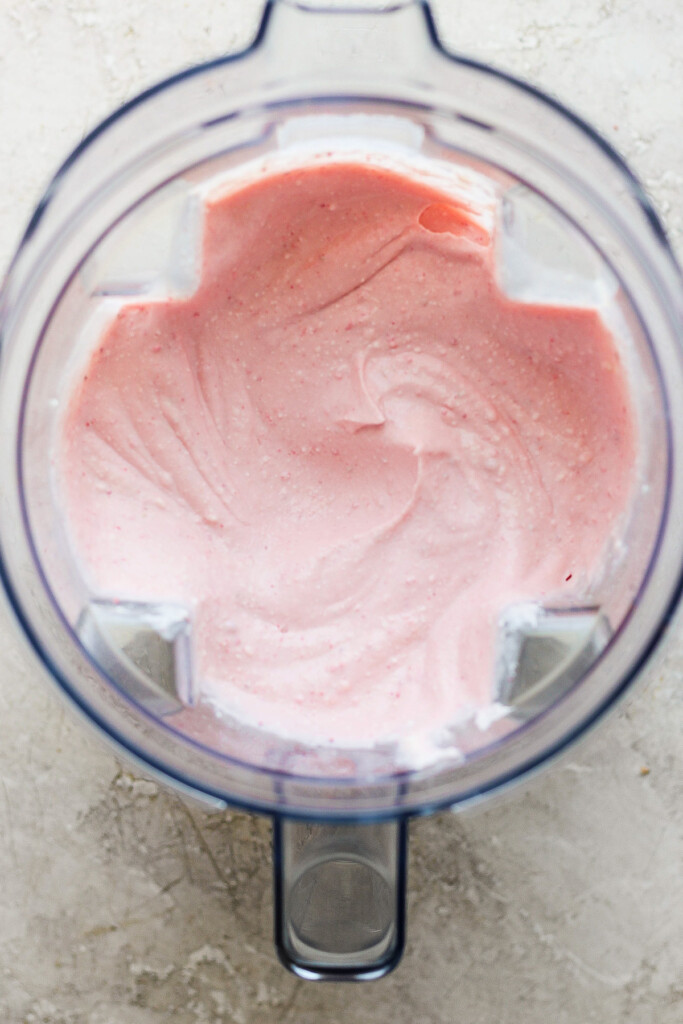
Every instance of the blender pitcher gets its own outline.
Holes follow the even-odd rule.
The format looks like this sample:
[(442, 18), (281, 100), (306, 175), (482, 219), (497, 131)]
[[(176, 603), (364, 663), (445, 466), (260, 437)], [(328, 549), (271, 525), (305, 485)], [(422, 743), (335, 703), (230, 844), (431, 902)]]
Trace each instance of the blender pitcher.
[[(271, 0), (250, 48), (178, 74), (125, 105), (92, 132), (62, 165), (35, 211), (8, 272), (2, 295), (0, 551), (3, 583), (20, 627), (58, 687), (99, 731), (140, 768), (218, 811), (229, 804), (273, 816), (277, 949), (284, 964), (304, 978), (375, 979), (396, 965), (403, 947), (408, 817), (478, 800), (540, 767), (586, 730), (630, 685), (666, 632), (679, 603), (683, 562), (683, 363), (680, 343), (683, 292), (677, 267), (656, 215), (629, 169), (601, 138), (567, 110), (535, 89), (480, 63), (444, 52), (426, 4), (410, 0), (380, 9), (324, 9), (300, 0)], [(330, 153), (387, 154), (417, 173), (426, 166), (485, 177), (496, 194), (495, 252), (499, 285), (514, 300), (597, 308), (613, 333), (629, 381), (637, 432), (637, 480), (622, 533), (612, 544), (604, 573), (570, 606), (542, 608), (533, 623), (500, 622), (501, 660), (491, 686), (497, 714), (451, 731), (438, 758), (426, 764), (405, 764), (391, 747), (352, 750), (314, 747), (210, 717), (192, 666), (192, 610), (162, 599), (148, 604), (92, 593), (70, 548), (54, 477), (53, 448), (74, 364), (96, 343), (99, 328), (129, 299), (191, 293), (196, 284), (203, 196), (207, 186), (322, 146)]]

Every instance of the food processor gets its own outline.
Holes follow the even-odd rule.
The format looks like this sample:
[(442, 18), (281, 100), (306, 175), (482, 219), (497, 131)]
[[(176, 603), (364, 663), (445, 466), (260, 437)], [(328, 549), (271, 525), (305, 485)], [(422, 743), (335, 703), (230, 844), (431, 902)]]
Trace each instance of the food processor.
[[(388, 973), (400, 959), (404, 941), (408, 818), (447, 807), (464, 808), (526, 777), (582, 735), (628, 689), (666, 634), (679, 604), (683, 563), (683, 434), (682, 281), (663, 230), (646, 196), (622, 160), (594, 131), (553, 100), (515, 78), (442, 48), (427, 4), (411, 0), (382, 7), (325, 8), (302, 0), (271, 0), (249, 49), (182, 72), (124, 105), (84, 139), (56, 174), (33, 215), (7, 274), (1, 298), (0, 419), (4, 441), (0, 454), (0, 571), (17, 622), (58, 688), (118, 751), (144, 771), (218, 812), (230, 804), (274, 818), (275, 945), (284, 964), (305, 979), (373, 979)], [(428, 169), (486, 182), (495, 194), (495, 259), (499, 287), (515, 301), (597, 309), (614, 337), (629, 383), (637, 434), (636, 480), (625, 520), (611, 540), (601, 575), (571, 600), (501, 617), (489, 712), (452, 728), (437, 756), (409, 761), (389, 744), (363, 749), (311, 746), (211, 715), (193, 667), (192, 610), (168, 599), (145, 603), (91, 590), (69, 542), (55, 469), (55, 444), (74, 372), (113, 315), (126, 301), (191, 294), (197, 283), (203, 198), (209, 190), (321, 154), (397, 163), (419, 175)]]

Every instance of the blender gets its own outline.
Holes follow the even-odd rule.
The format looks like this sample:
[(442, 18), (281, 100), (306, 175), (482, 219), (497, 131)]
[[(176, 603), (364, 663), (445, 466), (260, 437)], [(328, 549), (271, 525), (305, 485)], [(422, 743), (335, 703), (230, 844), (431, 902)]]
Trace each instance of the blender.
[[(427, 5), (411, 0), (382, 9), (324, 9), (310, 3), (273, 0), (248, 51), (183, 72), (125, 105), (86, 138), (58, 171), (29, 224), (4, 283), (1, 308), (0, 414), (2, 418), (0, 551), (3, 583), (22, 630), (59, 688), (120, 752), (148, 773), (218, 811), (230, 804), (274, 817), (275, 939), (281, 960), (302, 978), (371, 980), (394, 968), (403, 950), (408, 818), (449, 806), (465, 807), (527, 776), (585, 732), (628, 688), (666, 633), (679, 603), (683, 558), (681, 466), (683, 437), (680, 276), (663, 232), (646, 196), (622, 161), (591, 129), (542, 93), (489, 67), (443, 51)], [(74, 367), (95, 342), (104, 323), (126, 300), (192, 293), (195, 283), (205, 189), (266, 164), (304, 155), (322, 144), (332, 153), (386, 154), (417, 171), (426, 165), (485, 177), (496, 192), (496, 260), (500, 289), (517, 301), (557, 303), (598, 309), (614, 335), (627, 374), (637, 428), (637, 480), (624, 529), (611, 547), (602, 576), (574, 605), (545, 607), (534, 620), (503, 619), (499, 626), (501, 655), (491, 692), (502, 714), (458, 731), (440, 759), (408, 768), (389, 749), (347, 750), (310, 746), (222, 721), (209, 731), (192, 664), (192, 610), (167, 601), (145, 604), (92, 592), (69, 546), (54, 471), (54, 447)]]

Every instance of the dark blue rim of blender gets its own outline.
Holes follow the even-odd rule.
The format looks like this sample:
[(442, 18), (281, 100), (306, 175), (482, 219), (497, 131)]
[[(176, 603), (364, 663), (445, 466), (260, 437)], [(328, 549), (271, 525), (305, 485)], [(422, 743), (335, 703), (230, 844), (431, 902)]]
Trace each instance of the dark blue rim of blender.
[[(362, 780), (376, 785), (414, 777), (418, 773), (405, 770), (385, 775), (373, 775), (364, 780), (332, 779), (294, 774), (281, 769), (265, 768), (249, 764), (227, 754), (210, 750), (187, 734), (181, 733), (170, 724), (158, 719), (137, 703), (112, 679), (108, 678), (109, 683), (123, 701), (132, 705), (135, 711), (169, 732), (176, 738), (202, 752), (230, 764), (237, 765), (250, 771), (265, 772), (270, 778), (295, 779), (301, 782), (309, 781), (321, 785), (342, 787)], [(59, 604), (54, 598), (34, 545), (27, 515), (24, 510), (23, 521), (37, 573), (50, 600), (51, 604), (65, 631), (95, 671), (103, 674), (102, 669), (81, 644), (71, 625), (62, 613)], [(83, 698), (78, 697), (77, 703), (88, 719), (94, 720), (106, 735), (143, 764), (152, 764), (149, 756), (138, 751), (134, 752), (126, 741), (121, 740), (109, 724), (102, 724)], [(46, 319), (46, 326), (50, 321), (55, 308), (59, 305), (64, 292), (84, 262), (100, 242), (102, 236), (92, 244), (65, 283), (54, 303), (51, 312)], [(668, 408), (665, 389), (661, 386), (662, 376), (656, 353), (653, 349), (646, 329), (636, 307), (632, 306), (644, 334), (647, 338), (663, 396), (663, 404)], [(177, 176), (173, 175), (157, 184), (151, 191), (141, 197), (109, 226), (108, 231), (126, 217), (132, 209), (144, 202), (152, 194)], [(392, 98), (371, 97), (376, 104), (385, 102), (393, 105), (439, 113), (427, 105), (396, 100)], [(258, 110), (271, 110), (285, 107), (289, 109), (308, 104), (311, 98), (300, 100), (277, 101), (261, 105)], [(509, 735), (489, 744), (479, 751), (473, 751), (465, 757), (472, 763), (508, 741)], [(491, 788), (503, 788), (506, 776), (502, 774), (500, 783), (494, 782), (465, 793), (458, 802), (466, 802)], [(530, 182), (516, 174), (516, 180), (544, 199), (562, 214), (559, 206)], [(29, 385), (44, 333), (45, 327), (41, 334), (30, 362), (27, 383)], [(534, 723), (543, 718), (545, 713), (541, 713), (531, 721), (519, 724), (514, 731), (517, 736), (531, 728)], [(583, 227), (571, 220), (574, 227), (594, 250), (594, 244)], [(632, 608), (623, 618), (611, 641), (617, 638), (631, 617)], [(359, 97), (322, 96), (326, 103), (345, 102), (350, 98), (358, 99)], [(601, 258), (618, 280), (619, 275), (606, 254), (600, 253)], [(462, 155), (477, 158), (475, 153), (443, 143), (447, 148), (454, 149)], [(22, 435), (25, 418), (25, 395), (20, 416), (20, 439)], [(514, 779), (533, 770), (533, 760), (529, 769), (523, 768), (511, 774)], [(488, 161), (489, 165), (509, 175), (509, 171), (493, 161)], [(539, 755), (539, 763), (544, 763), (553, 757), (552, 752), (547, 755)], [(643, 589), (649, 577), (649, 569), (643, 579), (639, 592)], [(162, 768), (154, 764), (154, 770), (168, 773), (168, 768)], [(24, 479), (20, 461), (18, 456), (20, 481)], [(653, 549), (652, 565), (658, 548), (658, 543)], [(421, 813), (419, 808), (405, 813)], [(602, 658), (602, 654), (594, 661), (596, 666)], [(661, 529), (665, 527), (665, 519), (663, 515)], [(632, 606), (637, 605), (638, 594)], [(231, 802), (237, 804), (235, 798), (231, 797)], [(627, 295), (629, 290), (622, 284)], [(576, 731), (581, 732), (583, 727), (578, 727)], [(215, 119), (212, 124), (224, 119)], [(190, 785), (186, 779), (182, 784)], [(276, 786), (276, 792), (281, 790)], [(219, 798), (225, 800), (224, 795)], [(50, 670), (55, 674), (54, 668)]]
[[(35, 652), (63, 691), (83, 714), (124, 752), (168, 781), (223, 802), (247, 809), (314, 820), (380, 820), (432, 812), (454, 804), (453, 795), (408, 808), (398, 806), (355, 813), (293, 809), (273, 801), (246, 801), (197, 782), (144, 753), (125, 738), (88, 705), (47, 655), (21, 607), (0, 553), (0, 575), (12, 606)], [(670, 600), (649, 640), (624, 678), (610, 690), (609, 694), (567, 734), (514, 768), (485, 783), (479, 783), (456, 798), (457, 804), (464, 804), (494, 790), (499, 790), (534, 771), (558, 755), (596, 722), (624, 694), (658, 645), (683, 594), (683, 573), (682, 569)], [(420, 2), (434, 46), (449, 59), (505, 81), (536, 98), (573, 123), (594, 141), (623, 173), (634, 197), (645, 213), (672, 266), (676, 266), (665, 232), (639, 183), (623, 160), (597, 132), (560, 104), (532, 86), (485, 64), (449, 53), (440, 43), (428, 5)], [(253, 43), (244, 51), (190, 68), (155, 85), (124, 105), (97, 126), (74, 150), (55, 174), (29, 223), (8, 273), (38, 224), (62, 178), (81, 154), (107, 128), (157, 93), (186, 79), (243, 58), (258, 48), (263, 40), (274, 2), (269, 0)], [(364, 779), (332, 778), (294, 774), (281, 769), (258, 766), (212, 751), (154, 718), (154, 723), (168, 729), (174, 737), (241, 769), (305, 785), (309, 783), (328, 791), (364, 783), (378, 786), (389, 783), (398, 784), (402, 790), (410, 781), (419, 779), (421, 772), (405, 771)], [(647, 584), (669, 517), (670, 479), (668, 475), (664, 506), (649, 565), (632, 606), (612, 638), (616, 640), (628, 622), (639, 595)], [(76, 638), (53, 598), (35, 551), (26, 511), (22, 501), (23, 521), (38, 573), (54, 608), (70, 634)], [(666, 411), (667, 455), (671, 466), (671, 435), (666, 394), (656, 354), (650, 343)], [(505, 737), (466, 757), (471, 763), (508, 741)], [(551, 709), (514, 729), (515, 736), (525, 732), (547, 715)], [(113, 684), (126, 702), (130, 702), (138, 713), (153, 718)], [(102, 671), (81, 646), (82, 651), (97, 671)], [(382, 98), (356, 95), (336, 99)], [(24, 396), (21, 415), (20, 437), (25, 406)], [(328, 100), (336, 98), (322, 95), (314, 98)], [(21, 467), (19, 492), (23, 494)], [(404, 3), (388, 10), (398, 10)], [(18, 467), (22, 463), (17, 452)]]

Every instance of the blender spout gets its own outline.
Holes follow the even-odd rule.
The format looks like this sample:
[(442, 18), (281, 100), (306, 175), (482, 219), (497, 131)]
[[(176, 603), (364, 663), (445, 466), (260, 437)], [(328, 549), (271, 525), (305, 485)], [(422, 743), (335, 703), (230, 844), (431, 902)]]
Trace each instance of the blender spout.
[(403, 819), (384, 822), (341, 824), (315, 823), (277, 818), (274, 825), (275, 939), (278, 954), (284, 966), (301, 978), (309, 980), (373, 980), (388, 974), (399, 963), (404, 947), (407, 844), (407, 822)]
[(324, 78), (326, 85), (332, 85), (336, 74), (348, 85), (350, 75), (363, 82), (415, 75), (420, 77), (434, 52), (434, 27), (428, 4), (419, 0), (398, 0), (380, 5), (369, 0), (349, 0), (342, 6), (332, 7), (323, 0), (269, 0), (260, 31), (263, 42), (263, 53), (272, 80), (300, 79), (307, 76)]

